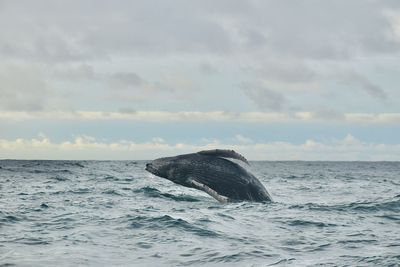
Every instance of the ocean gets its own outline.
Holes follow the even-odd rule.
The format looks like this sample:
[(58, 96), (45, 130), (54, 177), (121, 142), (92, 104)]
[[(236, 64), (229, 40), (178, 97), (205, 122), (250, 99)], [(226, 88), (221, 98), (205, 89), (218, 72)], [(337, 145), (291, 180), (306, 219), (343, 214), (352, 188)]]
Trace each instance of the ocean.
[(264, 184), (274, 201), (270, 203), (255, 203), (245, 202), (221, 204), (203, 192), (183, 187), (161, 178), (152, 175), (144, 170), (147, 161), (30, 161), (1, 160), (0, 168), (0, 266), (345, 266), (400, 266), (400, 162), (251, 162), (249, 169)]

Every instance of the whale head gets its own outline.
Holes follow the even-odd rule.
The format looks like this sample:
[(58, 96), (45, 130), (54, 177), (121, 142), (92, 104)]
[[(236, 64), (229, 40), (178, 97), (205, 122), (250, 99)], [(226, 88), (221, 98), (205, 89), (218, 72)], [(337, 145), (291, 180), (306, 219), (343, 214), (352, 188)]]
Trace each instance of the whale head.
[(178, 157), (166, 157), (162, 158), (156, 159), (151, 162), (146, 164), (145, 170), (155, 175), (160, 177), (165, 178), (175, 183), (181, 184), (185, 184), (186, 180), (185, 169), (187, 168), (182, 160)]

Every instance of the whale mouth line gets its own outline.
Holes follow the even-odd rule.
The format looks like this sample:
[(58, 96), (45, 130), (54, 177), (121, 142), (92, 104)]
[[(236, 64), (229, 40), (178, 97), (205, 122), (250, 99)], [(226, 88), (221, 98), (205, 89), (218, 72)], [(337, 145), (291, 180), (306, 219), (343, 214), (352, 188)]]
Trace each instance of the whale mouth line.
[(160, 171), (159, 173), (158, 169), (154, 168), (152, 164), (151, 163), (147, 163), (145, 169), (147, 171), (154, 175), (159, 176), (160, 176)]

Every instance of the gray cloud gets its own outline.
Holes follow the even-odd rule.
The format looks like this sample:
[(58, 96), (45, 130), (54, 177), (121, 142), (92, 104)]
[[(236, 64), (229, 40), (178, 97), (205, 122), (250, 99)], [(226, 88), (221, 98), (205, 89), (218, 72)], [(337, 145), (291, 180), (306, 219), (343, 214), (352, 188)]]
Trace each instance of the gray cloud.
[(287, 101), (283, 94), (271, 89), (261, 85), (247, 83), (243, 83), (241, 87), (243, 91), (260, 109), (267, 110), (276, 111), (280, 111), (284, 109)]
[(317, 107), (313, 114), (315, 118), (324, 120), (325, 121), (334, 120), (338, 121), (346, 119), (345, 118), (345, 114), (342, 113), (332, 109), (330, 109), (326, 107)]
[(216, 68), (211, 64), (206, 62), (202, 62), (199, 66), (200, 71), (205, 74), (208, 75), (214, 75), (219, 73), (218, 69)]
[(255, 56), (272, 53), (299, 58), (325, 59), (334, 58), (348, 58), (354, 55), (369, 53), (388, 53), (399, 50), (398, 43), (387, 35), (391, 27), (390, 20), (382, 13), (386, 9), (392, 9), (393, 1), (354, 0), (350, 1), (288, 1), (238, 1), (233, 2), (208, 0), (199, 2), (176, 1), (168, 2), (158, 0), (144, 1), (73, 1), (39, 1), (39, 2), (23, 1), (4, 1), (0, 10), (0, 28), (2, 32), (0, 39), (0, 52), (2, 57), (14, 57), (55, 62), (111, 57), (117, 54), (140, 53), (164, 54), (169, 53), (208, 53), (229, 54), (248, 53)]
[[(1, 56), (8, 58), (13, 57), (52, 62), (67, 61), (110, 57), (118, 54), (132, 53), (136, 54), (149, 53), (163, 54), (173, 52), (209, 52), (224, 53), (230, 45), (229, 38), (221, 26), (210, 20), (195, 5), (180, 1), (169, 3), (162, 1), (116, 1), (112, 3), (104, 1), (41, 1), (34, 4), (28, 1), (19, 2), (7, 1), (0, 11), (0, 28), (2, 32), (0, 39), (0, 46)], [(24, 18), (18, 21), (16, 17)]]
[[(68, 91), (69, 81), (75, 82), (78, 98), (73, 102), (85, 109), (84, 97), (110, 93), (121, 101), (142, 101), (153, 99), (154, 95), (171, 99), (195, 97), (200, 91), (193, 79), (195, 71), (205, 74), (215, 74), (202, 84), (217, 87), (207, 90), (222, 90), (218, 86), (227, 84), (228, 76), (234, 84), (244, 80), (255, 80), (257, 84), (269, 85), (243, 90), (256, 106), (264, 109), (283, 110), (294, 85), (298, 91), (307, 90), (309, 84), (333, 79), (319, 75), (318, 67), (325, 66), (326, 72), (336, 73), (337, 69), (330, 63), (335, 62), (343, 66), (363, 56), (370, 65), (374, 58), (390, 55), (397, 55), (400, 51), (399, 39), (395, 35), (393, 14), (389, 17), (386, 12), (400, 9), (399, 1), (381, 0), (321, 1), (317, 0), (295, 1), (286, 0), (274, 1), (205, 0), (196, 2), (180, 0), (169, 2), (160, 0), (138, 1), (119, 0), (113, 1), (55, 1), (51, 0), (33, 1), (24, 0), (20, 1), (2, 0), (0, 6), (0, 62), (33, 65), (40, 64), (49, 71), (41, 76), (44, 86), (35, 85), (26, 75), (19, 76), (27, 85), (31, 84), (31, 91), (18, 96), (22, 89), (6, 92), (10, 101), (1, 103), (3, 107), (14, 108), (18, 107), (45, 108), (50, 101), (46, 99), (47, 90), (64, 82), (61, 87)], [(384, 100), (388, 94), (371, 79), (366, 79), (364, 73), (348, 78), (356, 91), (360, 88), (376, 99)], [(154, 77), (144, 77), (139, 65), (143, 62), (154, 65)], [(200, 100), (208, 109), (210, 95), (203, 95)], [(0, 76), (8, 76), (2, 68)], [(343, 77), (337, 77), (335, 81), (343, 82)], [(163, 75), (171, 67), (171, 74)], [(78, 90), (85, 91), (86, 95), (80, 94)], [(49, 80), (48, 72), (54, 74)]]
[(68, 66), (63, 65), (62, 67), (54, 68), (52, 72), (53, 76), (57, 79), (65, 79), (63, 80), (78, 82), (87, 80), (91, 80), (99, 78), (97, 74), (92, 66), (87, 64), (80, 64), (76, 66)]
[(372, 82), (367, 78), (355, 72), (350, 72), (345, 74), (344, 74), (343, 78), (346, 83), (350, 85), (354, 85), (358, 87), (375, 99), (382, 100), (382, 101), (387, 99), (387, 95), (385, 91), (378, 85)]
[(125, 102), (142, 103), (149, 100), (158, 102), (154, 100), (165, 102), (165, 99), (178, 99), (182, 101), (188, 101), (194, 95), (194, 83), (190, 78), (178, 73), (173, 73), (162, 75), (156, 80), (149, 80), (144, 78), (133, 72), (117, 72), (110, 75), (103, 74), (103, 78), (107, 85), (106, 97), (118, 101)]
[(305, 83), (313, 81), (319, 78), (317, 73), (308, 66), (303, 61), (299, 61), (294, 59), (290, 60), (286, 60), (280, 59), (281, 60), (272, 59), (268, 59), (263, 62), (261, 67), (257, 70), (261, 78), (270, 80), (271, 81), (282, 81), (286, 83)]
[(113, 74), (112, 74), (109, 79), (110, 85), (111, 85), (113, 89), (118, 89), (131, 88), (144, 86), (147, 82), (145, 80), (135, 73), (131, 72), (118, 72)]
[(390, 6), (389, 1), (364, 1), (360, 0), (348, 1), (295, 1), (284, 0), (282, 1), (266, 1), (253, 12), (252, 17), (245, 17), (241, 24), (251, 28), (253, 32), (258, 32), (262, 35), (267, 37), (264, 48), (282, 55), (300, 58), (322, 59), (341, 58), (348, 58), (367, 53), (388, 53), (400, 50), (398, 44), (387, 35), (391, 25), (389, 19), (381, 12)]
[(27, 68), (13, 65), (9, 65), (2, 68), (0, 66), (0, 110), (14, 110), (35, 111), (44, 109), (47, 99), (51, 93), (46, 82), (42, 78), (40, 71), (37, 69)]
[(155, 94), (156, 88), (151, 85), (148, 81), (141, 77), (137, 74), (133, 72), (116, 72), (110, 75), (102, 74), (102, 78), (107, 85), (107, 89), (105, 94), (105, 98), (119, 102), (140, 102), (148, 99), (151, 94)]

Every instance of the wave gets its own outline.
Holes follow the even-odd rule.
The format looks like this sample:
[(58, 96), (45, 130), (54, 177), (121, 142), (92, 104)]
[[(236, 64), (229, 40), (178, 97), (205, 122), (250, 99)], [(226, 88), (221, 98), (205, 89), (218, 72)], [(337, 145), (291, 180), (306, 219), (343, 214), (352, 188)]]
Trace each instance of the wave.
[(328, 205), (313, 203), (300, 204), (292, 205), (288, 208), (293, 209), (304, 209), (322, 211), (347, 211), (368, 212), (383, 211), (400, 212), (400, 196), (395, 196), (395, 197), (381, 201), (370, 201), (354, 202), (342, 204)]
[(86, 166), (84, 165), (80, 162), (68, 161), (64, 161), (63, 160), (62, 165), (66, 166), (70, 166), (75, 167), (83, 168)]
[(195, 202), (199, 202), (200, 200), (192, 196), (186, 195), (175, 195), (167, 193), (163, 193), (157, 189), (150, 187), (145, 187), (138, 189), (134, 190), (135, 193), (143, 193), (145, 196), (155, 198), (161, 198), (170, 199), (176, 201)]
[(31, 238), (26, 237), (22, 238), (18, 238), (11, 241), (12, 242), (18, 243), (26, 245), (47, 245), (51, 244), (51, 241), (53, 241), (49, 238), (45, 239), (37, 238)]
[(0, 230), (2, 226), (14, 224), (25, 221), (29, 218), (24, 215), (0, 211)]
[(61, 182), (70, 180), (66, 177), (57, 175), (58, 176), (51, 177), (51, 181), (59, 181)]
[(0, 223), (4, 224), (5, 223), (15, 223), (21, 221), (21, 218), (17, 217), (13, 215), (5, 215), (0, 217)]
[(378, 217), (386, 219), (397, 222), (398, 223), (400, 223), (400, 216), (397, 214), (384, 214), (386, 215), (375, 216)]
[(272, 263), (266, 266), (271, 266), (280, 265), (284, 263), (287, 264), (295, 260), (295, 258), (290, 258), (286, 259), (287, 258), (283, 259), (282, 259), (276, 262)]
[(115, 190), (111, 189), (108, 189), (104, 191), (103, 190), (102, 194), (111, 195), (118, 196), (122, 196), (124, 195)]
[(78, 189), (68, 190), (61, 190), (49, 193), (51, 195), (61, 195), (78, 194), (87, 194), (92, 192), (93, 190), (93, 188), (76, 188)]
[(196, 226), (182, 219), (178, 218), (174, 218), (168, 215), (158, 217), (154, 217), (136, 216), (129, 219), (129, 228), (139, 229), (142, 228), (147, 230), (151, 229), (152, 230), (157, 230), (169, 228), (174, 228), (178, 230), (183, 230), (199, 236), (206, 237), (216, 237), (220, 235), (213, 231)]
[(342, 240), (335, 242), (338, 244), (361, 244), (359, 245), (363, 244), (378, 243), (378, 240), (374, 239), (354, 239), (356, 240), (350, 239), (352, 240)]
[(92, 189), (90, 188), (79, 188), (77, 189), (68, 191), (68, 193), (79, 194), (86, 194), (92, 192)]
[(42, 203), (40, 206), (40, 208), (45, 209), (49, 208), (49, 207), (46, 203)]
[(239, 252), (227, 255), (217, 256), (218, 253), (214, 253), (210, 255), (208, 255), (206, 262), (218, 263), (241, 262), (245, 261), (247, 260), (252, 261), (256, 258), (260, 259), (265, 258), (277, 257), (276, 256), (276, 254), (269, 254), (263, 251), (259, 250), (251, 250), (253, 251)]
[(313, 221), (301, 220), (288, 220), (286, 223), (291, 226), (298, 226), (309, 227), (309, 226), (313, 227), (317, 227), (321, 228), (324, 227), (328, 227), (337, 226), (336, 224), (326, 223)]
[(392, 255), (388, 254), (390, 255), (380, 256), (348, 256), (350, 255), (341, 256), (341, 258), (347, 258), (351, 260), (352, 263), (357, 262), (357, 264), (353, 264), (353, 265), (362, 266), (398, 266), (398, 264), (400, 260), (400, 255)]
[(284, 176), (281, 178), (288, 179), (301, 179), (310, 178), (310, 175), (306, 174), (302, 175), (292, 175)]

